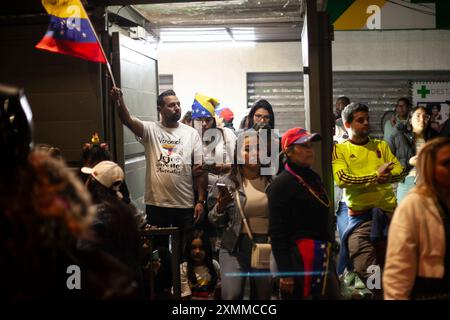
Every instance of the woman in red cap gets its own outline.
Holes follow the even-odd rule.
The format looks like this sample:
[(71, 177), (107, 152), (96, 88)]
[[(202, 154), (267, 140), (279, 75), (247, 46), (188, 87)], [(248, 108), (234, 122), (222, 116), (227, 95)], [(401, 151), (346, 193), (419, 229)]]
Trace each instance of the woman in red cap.
[(285, 170), (279, 174), (267, 190), (269, 205), (269, 234), (271, 238), (273, 255), (277, 264), (281, 298), (286, 299), (304, 299), (325, 297), (330, 298), (330, 285), (337, 285), (337, 279), (334, 273), (334, 268), (330, 267), (331, 236), (328, 229), (329, 223), (329, 211), (330, 201), (325, 191), (320, 176), (311, 169), (315, 158), (312, 142), (322, 139), (316, 132), (312, 134), (302, 128), (292, 128), (285, 133), (282, 138), (282, 149), (286, 156)]

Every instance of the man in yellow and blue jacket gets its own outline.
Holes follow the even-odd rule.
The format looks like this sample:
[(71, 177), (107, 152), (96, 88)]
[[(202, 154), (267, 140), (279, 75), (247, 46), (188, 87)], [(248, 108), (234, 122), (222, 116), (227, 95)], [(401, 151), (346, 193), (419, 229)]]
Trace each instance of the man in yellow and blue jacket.
[(391, 183), (403, 180), (406, 171), (392, 153), (387, 143), (382, 140), (369, 138), (369, 111), (366, 105), (358, 103), (351, 103), (342, 112), (343, 123), (349, 134), (349, 139), (334, 146), (332, 159), (334, 179), (339, 188), (344, 188), (344, 200), (349, 208), (349, 223), (343, 237), (338, 271), (341, 275), (345, 268), (354, 269), (361, 279), (366, 280), (370, 274), (367, 269), (371, 265), (382, 265), (384, 261), (385, 241), (389, 219), (396, 206), (396, 198)]

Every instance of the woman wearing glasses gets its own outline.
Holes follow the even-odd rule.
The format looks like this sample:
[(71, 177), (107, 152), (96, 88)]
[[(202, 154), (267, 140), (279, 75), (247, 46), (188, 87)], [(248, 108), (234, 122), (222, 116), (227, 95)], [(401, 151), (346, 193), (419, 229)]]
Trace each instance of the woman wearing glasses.
[[(279, 151), (281, 152), (281, 137), (272, 129), (275, 129), (275, 119), (273, 110), (272, 106), (268, 101), (264, 99), (259, 99), (253, 106), (250, 111), (248, 115), (248, 120), (245, 129), (253, 129), (258, 131), (261, 129), (270, 129), (266, 133), (268, 134), (267, 138), (274, 139), (278, 139), (280, 147)], [(284, 154), (280, 153), (279, 163), (281, 164), (284, 160)], [(279, 173), (284, 169), (280, 164), (279, 168), (276, 168), (276, 172)], [(268, 155), (271, 156), (270, 152)]]
[(254, 105), (251, 109), (248, 116), (248, 123), (246, 129), (254, 128), (256, 124), (260, 126), (264, 126), (265, 124), (269, 125), (272, 130), (275, 126), (275, 121), (273, 109), (270, 103), (266, 100), (260, 98)]
[(404, 167), (409, 169), (409, 173), (403, 182), (399, 182), (397, 190), (397, 204), (401, 201), (409, 190), (415, 185), (416, 175), (416, 171), (415, 166), (418, 152), (427, 141), (437, 136), (439, 134), (430, 127), (430, 116), (427, 112), (426, 108), (422, 106), (417, 106), (410, 111), (408, 118), (407, 125), (398, 124), (392, 136), (389, 138), (388, 143), (393, 153)]

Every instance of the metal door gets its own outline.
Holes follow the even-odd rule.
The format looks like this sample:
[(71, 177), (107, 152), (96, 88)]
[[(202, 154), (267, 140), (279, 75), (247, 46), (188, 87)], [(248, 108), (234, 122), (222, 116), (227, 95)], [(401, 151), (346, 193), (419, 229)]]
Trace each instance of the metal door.
[[(158, 117), (156, 101), (158, 93), (158, 78), (156, 54), (154, 50), (149, 46), (138, 40), (134, 40), (116, 32), (113, 32), (112, 37), (113, 68), (117, 85), (121, 87), (127, 107), (132, 115), (144, 121), (157, 121)], [(138, 208), (144, 210), (145, 206), (143, 202), (145, 179), (145, 170), (146, 166), (143, 146), (137, 141), (134, 135), (129, 129), (122, 125), (115, 110), (112, 110), (110, 125), (115, 148), (114, 152), (118, 163), (124, 167), (126, 175), (126, 180), (130, 191), (131, 199)]]

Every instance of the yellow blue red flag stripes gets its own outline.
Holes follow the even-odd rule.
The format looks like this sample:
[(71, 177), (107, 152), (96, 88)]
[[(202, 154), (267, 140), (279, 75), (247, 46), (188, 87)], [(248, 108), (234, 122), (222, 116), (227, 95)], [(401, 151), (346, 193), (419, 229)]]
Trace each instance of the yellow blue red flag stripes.
[(192, 107), (192, 119), (207, 117), (215, 117), (215, 108), (218, 106), (219, 102), (217, 99), (199, 94), (197, 93), (194, 100)]
[(35, 47), (57, 53), (66, 54), (80, 58), (96, 62), (107, 63), (106, 58), (86, 13), (80, 1), (81, 0), (42, 0), (42, 3), (50, 17), (50, 22), (46, 33), (40, 42)]

